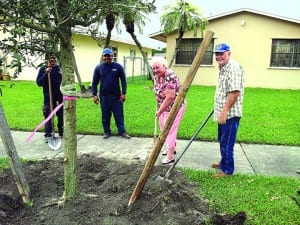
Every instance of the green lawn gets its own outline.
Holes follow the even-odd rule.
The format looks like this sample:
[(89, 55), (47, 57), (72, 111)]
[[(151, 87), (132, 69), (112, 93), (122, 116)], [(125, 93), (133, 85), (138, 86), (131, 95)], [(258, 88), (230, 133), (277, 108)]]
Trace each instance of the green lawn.
[[(199, 192), (201, 196), (205, 196), (209, 201), (210, 208), (223, 213), (232, 214), (242, 211), (247, 212), (247, 225), (293, 225), (300, 224), (300, 207), (292, 200), (291, 196), (296, 196), (296, 190), (300, 190), (300, 184), (299, 179), (283, 177), (269, 177), (258, 175), (250, 175), (236, 174), (233, 176), (220, 179), (216, 179), (212, 178), (212, 172), (204, 171), (198, 171), (187, 169), (185, 172), (191, 180), (199, 184)], [(300, 201), (300, 197), (298, 194), (298, 198)]]
[[(278, 90), (255, 88), (246, 88), (245, 94), (243, 118), (241, 119), (237, 142), (268, 144), (293, 145), (300, 146), (300, 90)], [(1, 81), (2, 89), (2, 97), (0, 97), (9, 125), (11, 129), (20, 130), (32, 131), (43, 119), (41, 111), (42, 105), (42, 88), (36, 86), (35, 82), (23, 81)], [(125, 103), (125, 123), (128, 133), (134, 136), (153, 136), (154, 128), (155, 101), (153, 93), (151, 89), (152, 85), (151, 81), (145, 81), (140, 84), (128, 84), (128, 90), (127, 99)], [(190, 139), (201, 123), (213, 108), (213, 100), (215, 87), (199, 86), (191, 86), (187, 95), (187, 109), (184, 117), (179, 129), (178, 138), (185, 139)], [(77, 103), (77, 127), (78, 133), (93, 134), (98, 134), (103, 132), (100, 122), (100, 109), (89, 99), (78, 98)], [(216, 123), (211, 119), (206, 125), (198, 139), (212, 141), (216, 141)], [(113, 122), (112, 128), (114, 132), (117, 132)], [(15, 83), (12, 88), (9, 87), (11, 83)]]
[[(296, 195), (296, 191), (300, 189), (300, 179), (284, 177), (274, 177), (237, 174), (227, 179), (211, 179), (211, 172), (186, 169), (184, 171), (191, 180), (199, 184), (199, 194), (209, 200), (210, 209), (225, 213), (234, 214), (240, 211), (245, 211), (248, 217), (247, 224), (256, 225), (268, 225), (272, 224), (281, 225), (293, 225), (300, 224), (300, 209), (290, 197)], [(244, 115), (241, 121), (238, 136), (238, 142), (251, 143), (288, 145), (300, 146), (300, 90), (277, 90), (257, 88), (245, 88)], [(16, 130), (32, 131), (43, 119), (41, 111), (42, 105), (42, 89), (36, 86), (35, 82), (23, 81), (0, 81), (2, 93), (1, 101), (10, 129)], [(153, 136), (154, 124), (155, 104), (151, 81), (134, 82), (136, 80), (129, 79), (127, 99), (125, 103), (125, 120), (128, 133), (134, 136)], [(213, 108), (213, 100), (215, 87), (199, 86), (191, 86), (187, 95), (187, 110), (179, 130), (178, 137), (184, 139), (190, 139), (201, 123)], [(93, 104), (92, 99), (77, 99), (77, 133), (94, 134), (104, 133), (100, 124), (100, 107)], [(216, 123), (210, 120), (197, 138), (201, 140), (216, 141)], [(0, 159), (0, 168), (7, 165), (6, 159)], [(112, 127), (115, 132), (116, 128)]]

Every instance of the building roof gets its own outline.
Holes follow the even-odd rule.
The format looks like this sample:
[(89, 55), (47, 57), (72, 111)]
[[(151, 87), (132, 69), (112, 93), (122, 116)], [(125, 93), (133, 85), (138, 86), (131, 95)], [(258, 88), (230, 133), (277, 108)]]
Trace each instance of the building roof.
[[(255, 10), (247, 8), (243, 8), (239, 9), (223, 13), (207, 17), (207, 20), (210, 21), (216, 20), (222, 18), (236, 14), (244, 12), (247, 12), (260, 15), (263, 16), (270, 17), (276, 19), (294, 23), (296, 23), (300, 24), (300, 20), (296, 19), (289, 18), (273, 14)], [(167, 35), (162, 32), (164, 31), (161, 31), (153, 33), (147, 36), (150, 37), (150, 38), (164, 42), (166, 42)], [(175, 29), (174, 32), (176, 31)]]
[[(165, 43), (158, 40), (153, 39), (148, 36), (146, 36), (136, 33), (138, 34), (135, 34), (137, 38), (143, 47), (151, 49), (160, 50), (166, 47)], [(111, 41), (113, 41), (131, 45), (137, 45), (135, 43), (128, 32), (122, 30), (120, 31), (115, 30), (117, 29), (113, 29), (111, 37)], [(73, 29), (73, 32), (78, 34), (91, 36), (90, 35), (87, 28), (85, 27), (79, 26), (75, 26), (77, 27)], [(99, 30), (99, 34), (100, 34), (105, 37), (106, 33), (106, 31), (104, 27), (100, 27)]]
[(217, 19), (239, 13), (243, 12), (247, 12), (264, 16), (273, 18), (290, 22), (295, 23), (299, 23), (300, 25), (300, 20), (289, 18), (273, 14), (260, 11), (247, 8), (242, 8), (240, 9), (239, 9), (231, 11), (224, 13), (223, 13), (208, 17), (208, 19), (209, 21)]

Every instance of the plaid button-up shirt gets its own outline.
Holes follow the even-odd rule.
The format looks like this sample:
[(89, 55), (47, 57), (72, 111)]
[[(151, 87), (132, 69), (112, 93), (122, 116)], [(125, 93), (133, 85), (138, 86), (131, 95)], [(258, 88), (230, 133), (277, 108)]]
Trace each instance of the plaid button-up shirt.
[(239, 91), (240, 93), (237, 100), (230, 109), (227, 116), (227, 120), (233, 117), (242, 117), (242, 107), (244, 92), (244, 72), (242, 66), (234, 60), (230, 59), (227, 64), (224, 65), (219, 71), (219, 75), (218, 84), (216, 88), (214, 102), (214, 120), (218, 120), (217, 119), (219, 115), (226, 103), (229, 93), (233, 91)]

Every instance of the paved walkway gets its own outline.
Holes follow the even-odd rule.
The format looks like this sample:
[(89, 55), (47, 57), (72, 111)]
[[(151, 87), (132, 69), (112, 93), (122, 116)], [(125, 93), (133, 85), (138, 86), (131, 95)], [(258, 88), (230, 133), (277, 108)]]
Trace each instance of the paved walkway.
[[(269, 145), (239, 144), (235, 144), (235, 164), (236, 168), (235, 173), (272, 175), (279, 176), (300, 177), (296, 172), (300, 170), (300, 146), (281, 146)], [(93, 153), (101, 157), (119, 160), (129, 163), (132, 162), (139, 162), (144, 164), (149, 156), (154, 146), (153, 138), (141, 138), (133, 137), (129, 140), (114, 136), (108, 139), (104, 139), (99, 135), (78, 135), (77, 142), (77, 148), (78, 154)], [(203, 170), (215, 170), (210, 167), (211, 163), (219, 161), (219, 156), (218, 143), (214, 142), (193, 141), (177, 165), (179, 167), (185, 167)], [(30, 132), (11, 131), (16, 149), (20, 158), (33, 159), (42, 159), (47, 158), (49, 159), (63, 156), (63, 148), (56, 151), (50, 150), (49, 146), (44, 141), (42, 133), (37, 133), (29, 143), (25, 142)], [(177, 147), (177, 157), (181, 154), (190, 140), (178, 140)], [(6, 155), (3, 145), (0, 145), (0, 157), (5, 157)], [(160, 164), (161, 160), (160, 156), (155, 164)]]

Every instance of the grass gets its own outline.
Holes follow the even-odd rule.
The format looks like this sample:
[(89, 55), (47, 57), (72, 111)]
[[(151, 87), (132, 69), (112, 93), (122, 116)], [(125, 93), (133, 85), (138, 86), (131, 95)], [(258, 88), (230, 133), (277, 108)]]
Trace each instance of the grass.
[[(211, 179), (211, 172), (187, 169), (183, 170), (191, 180), (199, 184), (199, 194), (209, 200), (211, 210), (217, 210), (224, 213), (234, 214), (240, 211), (245, 211), (248, 216), (247, 224), (255, 225), (274, 224), (279, 225), (300, 224), (300, 213), (299, 208), (291, 198), (300, 187), (299, 179), (294, 178), (247, 175), (237, 174), (227, 179)], [(277, 90), (258, 88), (245, 88), (244, 114), (241, 120), (237, 141), (247, 143), (270, 144), (300, 146), (300, 90)], [(25, 81), (1, 81), (0, 85), (2, 92), (1, 102), (10, 128), (14, 130), (32, 131), (43, 119), (41, 110), (42, 106), (42, 89), (36, 86), (35, 82)], [(135, 136), (153, 136), (155, 105), (151, 81), (133, 78), (128, 80), (128, 88), (127, 99), (125, 103), (125, 122), (128, 133)], [(213, 107), (213, 100), (215, 87), (199, 86), (191, 86), (187, 95), (187, 109), (179, 130), (178, 137), (182, 139), (189, 139), (194, 133)], [(78, 99), (76, 111), (77, 115), (77, 133), (92, 134), (104, 133), (100, 123), (100, 109), (89, 99)], [(211, 119), (199, 135), (198, 140), (216, 141), (216, 123)], [(8, 165), (6, 159), (0, 159), (0, 168)], [(117, 128), (112, 127), (115, 133)], [(10, 88), (11, 83), (15, 85)]]
[(232, 214), (242, 211), (247, 212), (247, 224), (266, 225), (274, 224), (279, 225), (293, 225), (300, 224), (300, 209), (291, 198), (291, 196), (295, 196), (300, 184), (299, 180), (294, 178), (282, 177), (269, 177), (258, 175), (247, 175), (237, 174), (234, 176), (221, 179), (216, 179), (212, 178), (212, 172), (204, 171), (197, 171), (189, 169), (185, 169), (187, 176), (193, 181), (199, 184), (199, 190), (200, 194), (208, 199), (211, 210), (219, 211), (223, 213)]
[[(300, 146), (300, 104), (300, 90), (277, 90), (257, 88), (246, 88), (245, 92), (244, 109), (237, 138), (237, 142), (249, 143), (287, 145)], [(42, 88), (37, 87), (36, 82), (24, 81), (1, 81), (3, 95), (0, 98), (10, 128), (16, 130), (32, 131), (43, 119), (41, 110), (42, 106)], [(128, 133), (134, 136), (153, 136), (154, 127), (155, 102), (153, 93), (151, 89), (152, 85), (151, 81), (145, 80), (141, 82), (137, 78), (139, 84), (129, 82), (128, 87), (127, 99), (124, 106), (125, 114), (125, 123)], [(213, 108), (213, 100), (215, 87), (199, 86), (192, 86), (187, 95), (187, 109), (179, 129), (178, 138), (183, 139), (190, 139), (199, 126)], [(77, 133), (94, 134), (104, 133), (100, 122), (100, 109), (89, 99), (82, 98), (77, 100)], [(198, 140), (216, 141), (217, 134), (216, 123), (211, 119), (200, 134)], [(116, 128), (112, 122), (112, 129), (116, 134)], [(12, 88), (9, 87), (11, 83), (15, 83)]]
[(7, 158), (0, 158), (0, 170), (2, 170), (4, 168), (8, 168), (9, 166), (9, 164)]

